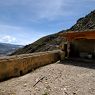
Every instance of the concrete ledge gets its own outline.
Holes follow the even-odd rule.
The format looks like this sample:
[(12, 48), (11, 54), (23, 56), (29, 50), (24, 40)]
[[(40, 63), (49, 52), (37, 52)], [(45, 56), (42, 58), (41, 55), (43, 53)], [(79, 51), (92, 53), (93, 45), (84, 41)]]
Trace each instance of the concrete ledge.
[(12, 77), (17, 77), (25, 74), (31, 71), (32, 71), (32, 70), (45, 65), (49, 64), (54, 63), (59, 60), (63, 58), (62, 51), (58, 50), (56, 50), (54, 51), (43, 52), (28, 54), (24, 54), (15, 56), (11, 56), (5, 57), (0, 58), (0, 81), (3, 81)]

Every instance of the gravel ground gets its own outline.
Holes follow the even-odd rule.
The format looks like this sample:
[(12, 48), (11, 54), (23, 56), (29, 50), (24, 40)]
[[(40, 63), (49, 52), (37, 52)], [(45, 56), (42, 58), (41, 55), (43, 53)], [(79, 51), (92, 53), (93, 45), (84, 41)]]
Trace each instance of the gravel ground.
[[(58, 63), (48, 65), (37, 69), (30, 73), (20, 77), (11, 79), (0, 83), (0, 95), (95, 95), (95, 65), (92, 65), (90, 62), (89, 64), (76, 62), (69, 62), (65, 61), (67, 62), (56, 62)], [(77, 67), (76, 65), (77, 63)]]

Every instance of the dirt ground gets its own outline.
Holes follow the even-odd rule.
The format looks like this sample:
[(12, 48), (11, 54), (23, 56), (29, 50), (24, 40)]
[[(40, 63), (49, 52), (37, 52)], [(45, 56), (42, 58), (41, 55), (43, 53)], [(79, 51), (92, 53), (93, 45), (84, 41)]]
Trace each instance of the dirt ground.
[(95, 95), (95, 64), (89, 63), (72, 62), (68, 62), (66, 61), (64, 62), (56, 62), (58, 63), (48, 65), (37, 69), (30, 73), (20, 77), (11, 79), (0, 83), (0, 95)]

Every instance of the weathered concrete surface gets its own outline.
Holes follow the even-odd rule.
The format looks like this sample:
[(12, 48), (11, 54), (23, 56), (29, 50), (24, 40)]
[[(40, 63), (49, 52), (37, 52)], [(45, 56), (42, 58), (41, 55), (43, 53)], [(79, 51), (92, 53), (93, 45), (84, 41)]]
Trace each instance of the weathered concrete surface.
[(55, 51), (52, 51), (44, 52), (29, 54), (13, 56), (10, 57), (0, 58), (0, 81), (6, 80), (7, 79), (11, 77), (15, 77), (23, 75), (34, 69), (39, 67), (42, 66), (53, 63), (65, 57), (61, 56), (63, 54), (62, 51), (58, 50)]

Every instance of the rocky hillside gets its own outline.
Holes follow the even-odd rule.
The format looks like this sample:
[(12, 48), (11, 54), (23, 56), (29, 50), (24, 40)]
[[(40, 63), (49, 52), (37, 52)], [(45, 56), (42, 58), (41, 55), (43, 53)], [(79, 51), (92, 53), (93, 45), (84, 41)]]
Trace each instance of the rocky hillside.
[(58, 49), (58, 46), (62, 41), (63, 40), (58, 37), (59, 33), (57, 33), (55, 34), (49, 35), (42, 38), (41, 38), (33, 43), (25, 46), (25, 47), (22, 48), (17, 50), (17, 51), (10, 55), (21, 54), (30, 53), (43, 51), (54, 50)]
[(89, 14), (84, 17), (80, 18), (75, 25), (70, 28), (69, 30), (76, 31), (74, 30), (79, 30), (77, 31), (82, 30), (91, 29), (95, 29), (95, 10), (93, 11)]
[[(46, 36), (42, 38), (41, 38), (35, 42), (31, 44), (27, 45), (23, 48), (19, 49), (15, 52), (11, 55), (19, 54), (30, 53), (36, 52), (45, 51), (51, 50), (58, 49), (58, 44), (59, 46), (62, 42), (62, 39), (58, 37), (60, 32), (55, 34), (54, 34)], [(93, 11), (84, 17), (79, 19), (75, 25), (70, 28), (71, 29), (65, 30), (67, 31), (72, 30), (73, 31), (91, 29), (95, 29), (95, 10)], [(65, 31), (61, 31), (61, 32), (65, 32)]]

